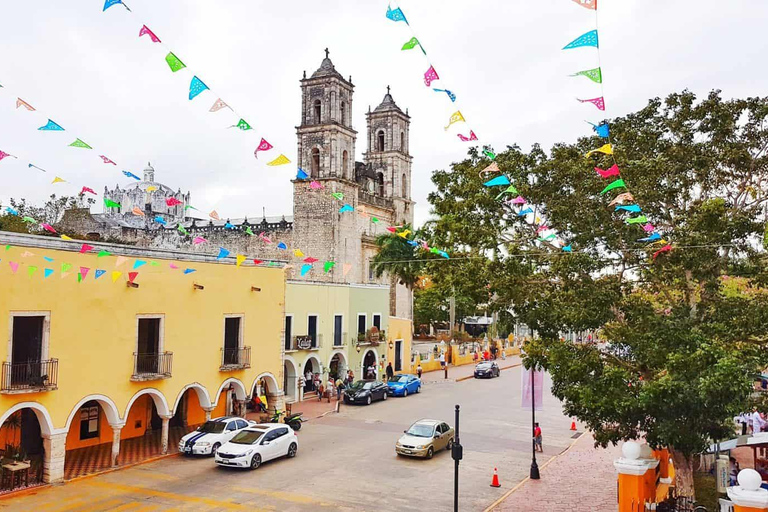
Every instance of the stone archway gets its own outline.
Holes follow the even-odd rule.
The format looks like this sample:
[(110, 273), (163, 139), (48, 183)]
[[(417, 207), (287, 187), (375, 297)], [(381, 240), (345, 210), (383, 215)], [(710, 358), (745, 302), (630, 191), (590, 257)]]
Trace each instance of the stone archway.
[(373, 378), (377, 378), (378, 374), (378, 355), (375, 350), (371, 349), (367, 349), (362, 359), (361, 368), (361, 375), (363, 379), (368, 379), (370, 376), (367, 371), (369, 367), (373, 366)]
[(176, 399), (172, 413), (173, 415), (170, 421), (170, 428), (178, 427), (187, 430), (205, 422), (213, 409), (207, 389), (199, 383), (193, 383), (185, 386), (180, 392)]
[(286, 401), (291, 403), (299, 400), (298, 383), (298, 369), (295, 361), (291, 357), (286, 356), (283, 362), (283, 385)]
[[(318, 358), (314, 355), (310, 355), (305, 361), (302, 370), (302, 375), (305, 380), (305, 384), (303, 390), (305, 394), (316, 391), (313, 379), (315, 374), (321, 374), (321, 364)], [(307, 376), (310, 374), (311, 372), (311, 376)]]
[(81, 399), (74, 407), (70, 413), (65, 427), (66, 455), (63, 462), (62, 475), (63, 479), (70, 479), (106, 469), (116, 465), (120, 449), (120, 437), (125, 421), (120, 417), (116, 405), (110, 398), (103, 395), (90, 395)]
[(328, 365), (329, 375), (335, 379), (340, 378), (345, 379), (348, 367), (348, 362), (346, 356), (342, 350), (334, 350), (330, 357)]
[[(0, 419), (0, 439), (2, 439), (2, 447), (6, 450), (4, 456), (8, 458), (18, 457), (24, 460), (29, 460), (31, 465), (28, 472), (28, 481), (30, 486), (50, 481), (51, 457), (51, 439), (53, 427), (49, 413), (42, 405), (32, 402), (16, 404), (5, 412)], [(61, 467), (63, 470), (63, 445), (61, 449)], [(0, 491), (8, 489), (0, 487)]]
[(232, 377), (225, 380), (218, 389), (215, 398), (214, 407), (218, 414), (244, 416), (246, 412), (246, 405), (248, 401), (248, 393), (244, 384), (237, 378)]

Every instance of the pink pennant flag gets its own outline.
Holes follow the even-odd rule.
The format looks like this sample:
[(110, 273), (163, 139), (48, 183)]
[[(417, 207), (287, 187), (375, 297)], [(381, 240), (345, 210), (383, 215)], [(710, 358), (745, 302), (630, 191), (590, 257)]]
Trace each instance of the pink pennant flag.
[(19, 263), (14, 262), (10, 261), (9, 264), (14, 274), (17, 272), (19, 265)]
[(526, 204), (526, 200), (521, 196), (518, 196), (512, 200), (511, 203), (514, 204), (518, 204), (523, 205), (521, 204)]
[(55, 234), (57, 233), (55, 229), (50, 225), (46, 223), (41, 223), (41, 227), (46, 230), (50, 232)]
[(214, 210), (209, 213), (209, 215), (210, 217), (216, 220), (220, 220), (218, 213)]
[(268, 244), (270, 244), (273, 242), (264, 234), (266, 233), (262, 232), (258, 235), (260, 239)]
[(549, 230), (550, 228), (546, 225), (542, 225), (536, 230), (536, 234), (538, 234), (543, 231)]
[(105, 164), (109, 164), (116, 165), (116, 163), (107, 157), (103, 155), (99, 155)]
[(85, 279), (90, 269), (89, 267), (82, 267), (81, 265), (80, 270), (80, 274), (81, 274), (83, 279)]
[(593, 10), (597, 10), (597, 0), (572, 0), (576, 3), (585, 8)]
[(216, 112), (224, 108), (228, 108), (232, 110), (224, 101), (219, 98), (215, 102), (211, 108), (210, 108), (209, 112)]
[(129, 272), (128, 275), (129, 276), (128, 281), (131, 283), (133, 283), (136, 278), (138, 274), (138, 272)]
[(439, 77), (433, 66), (430, 66), (428, 70), (427, 70), (424, 75), (424, 80), (425, 84), (429, 87), (433, 81), (437, 80), (440, 78)]
[(344, 265), (343, 263), (343, 275), (344, 277), (348, 274), (352, 267), (352, 264), (345, 263)]
[(208, 241), (208, 240), (200, 236), (196, 236), (193, 240), (193, 244), (196, 245), (198, 245), (202, 243), (207, 243)]
[(471, 136), (467, 137), (461, 134), (457, 134), (461, 141), (467, 142), (468, 141), (474, 141), (478, 140), (476, 136), (472, 130), (470, 130), (470, 135)]
[(320, 183), (316, 181), (312, 181), (310, 184), (310, 188), (316, 190), (323, 188), (323, 187)]
[(610, 169), (605, 170), (595, 167), (595, 171), (603, 178), (607, 178), (611, 176), (616, 176), (620, 175), (620, 171), (617, 165), (615, 164), (609, 168)]
[(97, 195), (95, 191), (89, 187), (83, 186), (81, 191), (80, 194), (82, 195), (86, 193), (90, 193), (94, 195)]
[(177, 269), (180, 268), (176, 265), (172, 263), (170, 263), (169, 266), (171, 269)]
[(312, 264), (313, 263), (318, 261), (320, 261), (315, 258), (311, 257), (308, 257), (303, 260), (306, 263)]
[(117, 256), (115, 263), (115, 267), (118, 267), (125, 263), (127, 260), (128, 259), (122, 256)]
[(26, 102), (20, 98), (17, 98), (16, 105), (17, 109), (22, 106), (29, 111), (35, 111), (35, 108), (30, 105)]
[(94, 247), (87, 244), (83, 244), (79, 252), (82, 254), (83, 254), (94, 249)]
[(578, 101), (582, 103), (591, 103), (595, 105), (599, 110), (604, 111), (605, 109), (604, 97), (599, 97), (597, 98), (582, 100), (577, 98)]
[(166, 199), (166, 202), (167, 206), (171, 207), (182, 204), (182, 202), (175, 198), (171, 197), (171, 198)]
[(391, 227), (391, 226), (386, 228), (387, 230), (393, 233), (397, 233), (395, 232), (397, 231), (395, 227)]
[(139, 33), (139, 37), (142, 37), (144, 35), (148, 35), (153, 42), (155, 43), (159, 43), (162, 41), (153, 33), (154, 32), (150, 29), (145, 25), (144, 24)]
[(0, 160), (1, 160), (6, 157), (13, 156), (1, 150), (0, 151)]
[(253, 261), (255, 265), (258, 265), (263, 263), (263, 260), (255, 259)]
[(257, 155), (259, 151), (267, 151), (273, 148), (273, 146), (269, 143), (263, 138), (262, 138), (260, 143), (256, 150), (255, 149), (254, 155), (257, 159), (258, 157)]
[(642, 226), (642, 227), (645, 232), (652, 232), (656, 229), (655, 228), (652, 224), (648, 223)]
[(666, 252), (670, 252), (672, 250), (672, 246), (668, 244), (663, 247), (654, 253), (652, 259), (655, 261), (657, 257), (661, 254)]
[(521, 368), (521, 386), (522, 390), (521, 397), (521, 407), (525, 410), (531, 410), (532, 406), (536, 410), (542, 410), (543, 404), (544, 372), (531, 369)]

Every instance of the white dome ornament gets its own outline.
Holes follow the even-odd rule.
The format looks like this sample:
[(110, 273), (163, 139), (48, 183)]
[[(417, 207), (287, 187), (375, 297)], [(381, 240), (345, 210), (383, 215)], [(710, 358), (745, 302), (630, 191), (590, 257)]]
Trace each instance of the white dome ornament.
[(758, 472), (753, 469), (742, 469), (737, 476), (738, 486), (727, 487), (727, 492), (728, 498), (740, 507), (752, 507), (760, 509), (764, 509), (768, 508), (768, 490), (762, 489), (762, 478)]

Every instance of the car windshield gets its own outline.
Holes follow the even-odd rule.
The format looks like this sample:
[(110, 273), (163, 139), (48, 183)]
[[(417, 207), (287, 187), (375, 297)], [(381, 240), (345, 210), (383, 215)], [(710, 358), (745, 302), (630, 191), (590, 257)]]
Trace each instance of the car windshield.
[(434, 426), (425, 424), (413, 424), (407, 432), (407, 434), (412, 436), (419, 437), (432, 437), (434, 429)]
[(366, 383), (365, 381), (357, 381), (350, 385), (349, 389), (352, 391), (355, 391), (363, 389)]
[(197, 429), (198, 432), (209, 433), (220, 433), (224, 431), (225, 426), (226, 422), (221, 422), (207, 421)]
[(396, 376), (391, 380), (389, 381), (392, 382), (407, 383), (409, 378), (405, 375), (400, 375)]
[(253, 444), (261, 438), (264, 432), (265, 431), (248, 430), (244, 430), (237, 434), (230, 442), (237, 444), (244, 444), (246, 445)]

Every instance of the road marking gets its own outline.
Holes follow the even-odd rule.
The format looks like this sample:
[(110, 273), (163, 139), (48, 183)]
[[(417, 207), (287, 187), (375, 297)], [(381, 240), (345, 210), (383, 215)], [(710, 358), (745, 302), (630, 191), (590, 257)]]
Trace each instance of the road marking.
[(105, 501), (98, 501), (94, 503), (92, 499), (87, 502), (83, 501), (70, 502), (65, 507), (54, 509), (54, 512), (62, 512), (74, 510), (109, 510), (113, 506), (119, 504), (123, 500), (117, 499), (113, 499)]
[[(136, 502), (129, 502), (112, 509), (113, 512), (119, 511), (123, 511), (132, 509), (136, 508), (140, 506), (140, 504)], [(158, 506), (150, 506), (149, 508), (145, 507), (140, 510), (145, 511), (156, 509)]]
[(273, 491), (261, 489), (234, 487), (233, 490), (236, 491), (270, 497), (295, 503), (306, 504), (315, 504), (326, 507), (335, 506), (331, 503), (326, 502), (304, 495), (279, 491)]
[(213, 507), (218, 507), (236, 510), (247, 510), (262, 511), (265, 509), (256, 508), (227, 501), (216, 500), (212, 499), (195, 496), (191, 496), (169, 492), (155, 490), (138, 486), (133, 486), (111, 483), (94, 481), (84, 482), (84, 485), (113, 489), (127, 493), (140, 494), (180, 501), (203, 504)]

